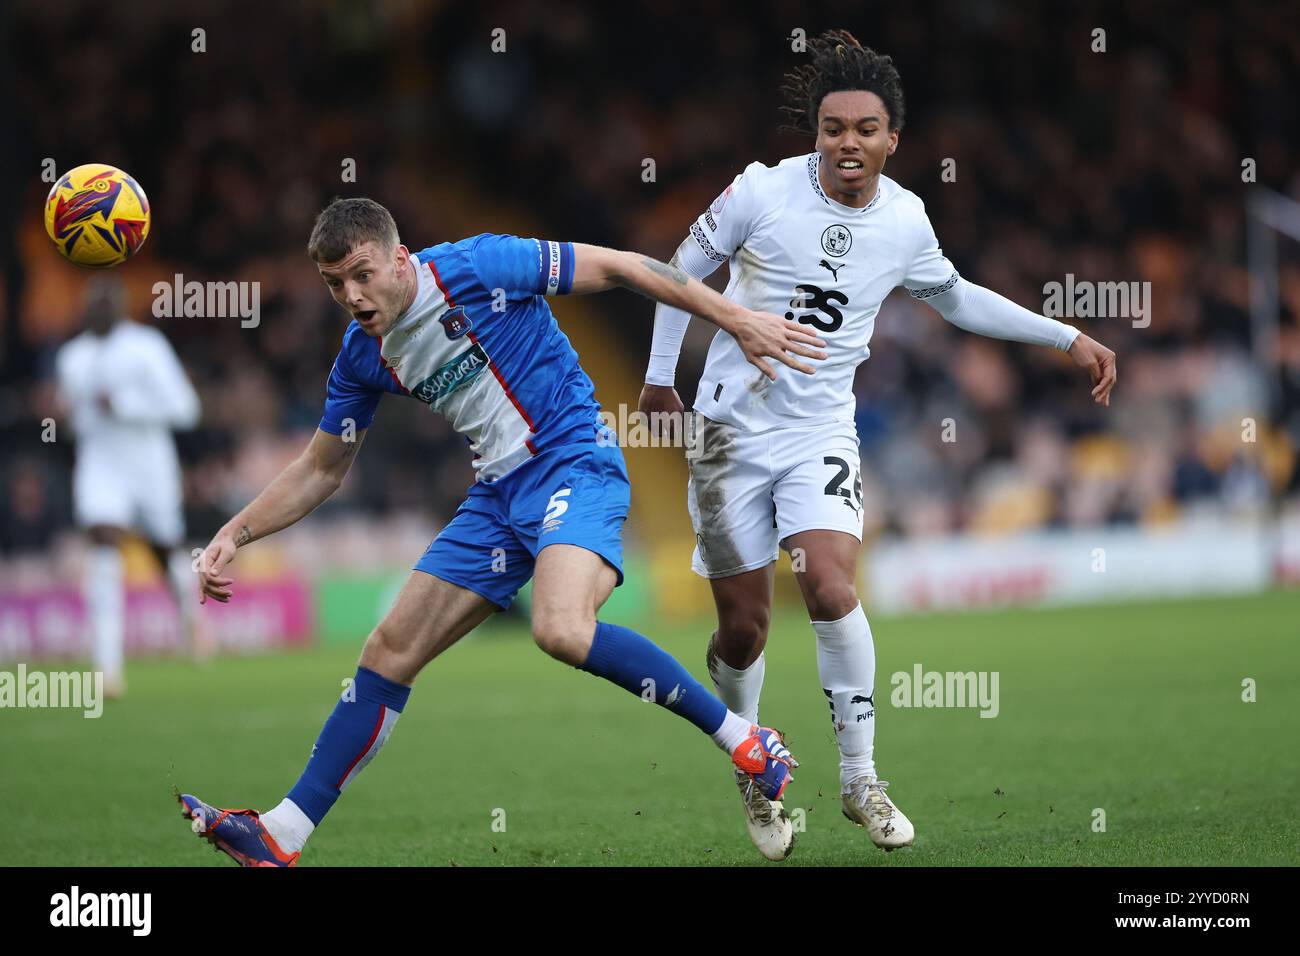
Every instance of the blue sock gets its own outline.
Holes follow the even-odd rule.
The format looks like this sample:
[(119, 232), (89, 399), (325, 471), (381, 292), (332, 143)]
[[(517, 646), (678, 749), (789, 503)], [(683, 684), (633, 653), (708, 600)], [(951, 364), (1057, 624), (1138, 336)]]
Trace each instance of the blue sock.
[(384, 744), (406, 703), (411, 691), (410, 687), (392, 681), (364, 667), (358, 667), (353, 685), (344, 694), (325, 723), (303, 773), (288, 795), (288, 799), (298, 806), (314, 825), (318, 825), (340, 796), (342, 791), (370, 761)]
[(713, 734), (721, 727), (727, 714), (727, 707), (695, 679), (676, 659), (639, 633), (622, 626), (598, 622), (590, 651), (582, 668), (648, 700), (652, 692), (654, 702), (682, 716), (706, 733)]

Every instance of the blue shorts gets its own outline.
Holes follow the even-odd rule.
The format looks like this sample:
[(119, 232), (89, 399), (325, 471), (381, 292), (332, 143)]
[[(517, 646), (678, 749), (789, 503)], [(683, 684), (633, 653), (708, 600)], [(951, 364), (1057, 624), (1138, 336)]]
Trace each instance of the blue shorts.
[(630, 484), (621, 450), (615, 443), (605, 444), (592, 441), (548, 449), (492, 483), (476, 482), (456, 513), (414, 567), (483, 596), (504, 609), (510, 605), (519, 589), (532, 577), (536, 558), (541, 549), (552, 544), (576, 545), (601, 556), (617, 573), (619, 585), (622, 581), (622, 533), (630, 505)]

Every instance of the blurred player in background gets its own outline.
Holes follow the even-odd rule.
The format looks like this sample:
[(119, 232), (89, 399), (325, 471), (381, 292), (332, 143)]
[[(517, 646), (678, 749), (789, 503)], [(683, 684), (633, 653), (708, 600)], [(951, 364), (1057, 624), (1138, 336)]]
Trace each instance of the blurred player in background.
[(116, 276), (96, 276), (86, 284), (83, 311), (84, 331), (61, 347), (56, 358), (57, 394), (75, 433), (76, 455), (73, 485), (75, 519), (92, 543), (85, 567), (84, 594), (94, 668), (104, 673), (105, 695), (118, 697), (125, 691), (124, 664), (125, 589), (120, 545), (129, 530), (144, 536), (179, 606), (183, 638), (196, 652), (207, 653), (207, 642), (198, 635), (194, 600), (195, 578), (190, 557), (182, 547), (184, 531), (181, 496), (181, 472), (171, 431), (192, 428), (199, 422), (200, 402), (167, 338), (157, 329), (128, 319), (124, 288)]
[[(409, 253), (388, 210), (370, 199), (336, 199), (318, 217), (307, 248), (329, 290), (351, 318), (328, 382), (324, 414), (306, 451), (214, 536), (199, 567), (204, 597), (228, 602), (233, 582), (226, 569), (238, 549), (291, 525), (331, 497), (346, 476), (384, 394), (408, 395), (441, 414), (471, 443), (478, 478), (460, 508), (418, 561), (391, 609), (366, 640), (352, 687), (327, 719), (301, 777), (280, 804), (268, 812), (217, 809), (187, 793), (178, 796), (193, 829), (244, 866), (295, 866), (304, 844), (347, 787), (385, 744), (423, 667), (496, 611), (509, 607), (518, 589), (533, 577), (532, 630), (538, 647), (557, 659), (614, 683), (679, 715), (705, 733), (770, 801), (779, 801), (793, 761), (777, 733), (731, 713), (671, 656), (633, 629), (598, 620), (599, 610), (622, 579), (622, 531), (630, 503), (630, 488), (618, 439), (601, 422), (593, 385), (543, 297), (598, 292), (621, 286), (698, 313), (738, 339), (738, 352), (769, 376), (768, 356), (809, 374), (814, 370), (787, 353), (823, 359), (816, 336), (792, 322), (737, 305), (666, 264), (631, 253), (586, 245), (486, 234)], [(519, 758), (547, 762), (545, 752)]]
[[(853, 382), (857, 367), (868, 358), (875, 318), (885, 297), (900, 284), (956, 326), (978, 334), (1061, 349), (1092, 375), (1094, 401), (1107, 406), (1115, 378), (1115, 354), (1072, 327), (1043, 317), (961, 277), (942, 253), (920, 199), (881, 173), (896, 148), (904, 116), (901, 80), (890, 58), (863, 47), (847, 31), (832, 31), (809, 43), (809, 63), (787, 76), (787, 112), (800, 130), (816, 136), (815, 151), (768, 167), (756, 162), (747, 167), (692, 226), (671, 263), (699, 280), (729, 262), (727, 297), (755, 310), (771, 310), (811, 327), (826, 339), (829, 357), (812, 377), (780, 374), (772, 381), (753, 375), (728, 336), (714, 337), (694, 403), (702, 446), (690, 462), (689, 508), (698, 539), (692, 569), (710, 579), (719, 619), (707, 651), (709, 671), (723, 700), (736, 712), (757, 723), (778, 545), (789, 550), (816, 637), (818, 668), (840, 751), (842, 812), (885, 850), (912, 843), (914, 827), (889, 798), (873, 762), (875, 654), (871, 631), (855, 590), (863, 524), (862, 492)], [(672, 384), (689, 313), (662, 303), (657, 307), (651, 359), (639, 408), (647, 414), (683, 411)], [(791, 822), (744, 779), (738, 777), (751, 837), (764, 855), (777, 860), (791, 852)]]

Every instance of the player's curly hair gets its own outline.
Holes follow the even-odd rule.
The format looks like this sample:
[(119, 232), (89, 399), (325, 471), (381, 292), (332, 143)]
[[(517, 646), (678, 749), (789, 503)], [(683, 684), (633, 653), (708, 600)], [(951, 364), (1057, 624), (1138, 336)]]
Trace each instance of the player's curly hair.
[(345, 257), (356, 247), (372, 240), (378, 243), (382, 249), (389, 250), (398, 244), (398, 230), (393, 217), (383, 205), (368, 198), (344, 198), (334, 197), (318, 215), (307, 244), (307, 253), (315, 262), (335, 262)]
[(904, 100), (900, 75), (891, 58), (864, 46), (847, 30), (829, 30), (808, 42), (810, 62), (787, 73), (781, 91), (788, 103), (780, 109), (790, 120), (781, 128), (800, 133), (816, 133), (818, 126), (818, 111), (825, 95), (841, 91), (867, 91), (878, 95), (888, 111), (889, 130), (901, 130), (904, 118)]

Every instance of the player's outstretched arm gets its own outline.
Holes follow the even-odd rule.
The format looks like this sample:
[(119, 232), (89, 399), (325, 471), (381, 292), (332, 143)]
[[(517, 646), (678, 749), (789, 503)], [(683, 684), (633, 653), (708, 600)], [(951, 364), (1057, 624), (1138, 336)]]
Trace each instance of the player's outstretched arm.
[(1093, 385), (1092, 396), (1097, 405), (1109, 406), (1111, 393), (1116, 381), (1116, 357), (1114, 352), (1069, 325), (1033, 312), (982, 286), (960, 279), (950, 289), (925, 300), (949, 322), (962, 329), (994, 338), (1053, 347), (1068, 352), (1078, 365), (1088, 370)]
[(209, 596), (224, 603), (229, 601), (233, 582), (225, 570), (239, 547), (276, 532), (296, 522), (324, 502), (338, 489), (349, 470), (366, 432), (360, 429), (350, 441), (318, 429), (304, 452), (290, 464), (248, 505), (229, 521), (214, 537), (205, 550), (200, 563), (200, 603), (205, 603)]
[(797, 360), (796, 356), (821, 360), (827, 355), (818, 350), (826, 344), (806, 327), (770, 313), (752, 311), (726, 298), (677, 268), (638, 253), (574, 243), (574, 272), (571, 293), (582, 294), (605, 291), (617, 286), (631, 289), (659, 302), (683, 310), (713, 323), (734, 337), (748, 360), (768, 377), (775, 379), (776, 373), (766, 359), (773, 359), (807, 374), (813, 374), (813, 367)]

